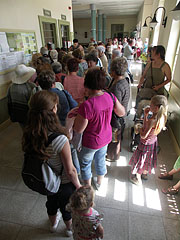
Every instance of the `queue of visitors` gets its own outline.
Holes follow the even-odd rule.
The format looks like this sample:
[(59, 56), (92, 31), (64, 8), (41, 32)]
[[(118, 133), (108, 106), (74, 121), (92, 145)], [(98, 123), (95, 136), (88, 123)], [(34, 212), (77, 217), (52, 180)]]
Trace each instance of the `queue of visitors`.
[[(91, 40), (88, 48), (84, 49), (77, 39), (73, 39), (73, 45), (66, 51), (62, 49), (41, 48), (40, 52), (32, 56), (31, 68), (20, 64), (15, 71), (15, 76), (8, 91), (8, 109), (12, 122), (19, 122), (23, 132), (23, 152), (33, 151), (49, 164), (52, 169), (61, 176), (61, 184), (58, 192), (51, 196), (47, 196), (46, 207), (50, 222), (50, 231), (55, 232), (62, 215), (66, 228), (66, 236), (74, 235), (74, 239), (86, 239), (89, 231), (91, 236), (87, 239), (103, 238), (103, 230), (99, 215), (93, 208), (94, 197), (91, 183), (98, 191), (107, 172), (105, 160), (114, 161), (119, 159), (121, 152), (121, 144), (127, 116), (130, 109), (131, 87), (132, 76), (130, 75), (131, 63), (149, 50), (149, 60), (141, 77), (138, 87), (140, 89), (137, 103), (143, 99), (143, 91), (154, 93), (149, 106), (144, 109), (143, 125), (138, 125), (138, 131), (140, 135), (140, 142), (129, 163), (132, 167), (132, 174), (130, 181), (137, 185), (142, 184), (142, 179), (147, 180), (147, 174), (151, 172), (152, 167), (156, 167), (157, 157), (157, 136), (165, 125), (167, 118), (167, 100), (164, 94), (164, 86), (171, 81), (171, 71), (169, 65), (165, 61), (165, 48), (159, 45), (148, 50), (147, 41), (143, 44), (140, 38), (136, 41), (126, 38), (122, 39), (108, 39), (107, 44)], [(78, 232), (76, 228), (76, 222), (85, 220), (89, 224), (90, 215), (92, 219), (92, 229), (80, 227)], [(67, 117), (72, 119), (72, 138), (69, 134), (66, 123)], [(48, 137), (53, 132), (60, 134), (47, 147)], [(178, 193), (179, 185), (163, 191), (165, 193)], [(170, 179), (174, 172), (172, 171), (159, 177), (162, 179)], [(77, 134), (81, 134), (79, 138), (75, 140), (80, 147), (75, 147), (73, 137)], [(93, 160), (95, 165), (96, 179), (92, 173), (92, 166)], [(143, 85), (145, 90), (140, 90)], [(80, 234), (86, 238), (81, 238)], [(69, 203), (69, 207), (65, 207)]]

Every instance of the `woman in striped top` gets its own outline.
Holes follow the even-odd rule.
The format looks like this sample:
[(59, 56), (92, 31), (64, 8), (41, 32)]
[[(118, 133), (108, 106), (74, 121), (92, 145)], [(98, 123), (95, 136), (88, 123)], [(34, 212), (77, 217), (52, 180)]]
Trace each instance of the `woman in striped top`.
[[(81, 186), (79, 181), (75, 167), (73, 166), (69, 142), (64, 128), (60, 125), (59, 120), (57, 114), (58, 97), (55, 93), (48, 91), (44, 90), (36, 93), (31, 99), (30, 103), (30, 107), (27, 126), (24, 132), (23, 139), (23, 152), (36, 152), (40, 159), (48, 162), (51, 167), (57, 174), (61, 175), (61, 184), (58, 192), (55, 194), (47, 197), (46, 207), (50, 222), (50, 231), (55, 232), (58, 226), (60, 218), (60, 212), (62, 213), (62, 217), (66, 226), (66, 235), (71, 237), (72, 233), (71, 228), (72, 222), (70, 213), (66, 211), (65, 207), (68, 202), (70, 197), (73, 192)], [(59, 133), (59, 137), (58, 135), (46, 149), (46, 145), (48, 141), (48, 136), (52, 133)]]

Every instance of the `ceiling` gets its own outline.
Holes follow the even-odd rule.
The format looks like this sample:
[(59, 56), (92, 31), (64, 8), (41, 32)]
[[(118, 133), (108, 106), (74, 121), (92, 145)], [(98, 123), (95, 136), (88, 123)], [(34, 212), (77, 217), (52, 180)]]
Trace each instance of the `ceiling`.
[(100, 10), (101, 12), (107, 16), (133, 15), (137, 15), (139, 12), (144, 0), (97, 0), (72, 0), (72, 4), (73, 16), (75, 18), (90, 18), (91, 14), (90, 8), (90, 4), (95, 4), (96, 8), (96, 10)]

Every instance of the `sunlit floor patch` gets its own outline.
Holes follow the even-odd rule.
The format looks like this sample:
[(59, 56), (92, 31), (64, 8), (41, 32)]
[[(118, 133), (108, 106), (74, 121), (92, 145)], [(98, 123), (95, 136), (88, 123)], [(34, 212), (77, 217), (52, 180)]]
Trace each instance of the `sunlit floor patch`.
[(107, 193), (108, 185), (108, 178), (104, 178), (100, 187), (96, 192), (96, 194), (97, 196), (106, 197)]
[(146, 203), (148, 208), (149, 208), (161, 211), (162, 210), (160, 201), (158, 189), (154, 190), (149, 188), (145, 188)]
[(127, 166), (127, 160), (125, 156), (120, 156), (119, 160), (117, 161), (116, 162), (116, 166), (119, 166), (117, 167), (122, 166)]
[(123, 202), (126, 200), (126, 183), (124, 182), (120, 182), (119, 180), (115, 179), (114, 195), (114, 200), (120, 201)]
[(132, 185), (132, 194), (133, 204), (140, 206), (144, 206), (144, 197), (143, 186), (140, 186)]

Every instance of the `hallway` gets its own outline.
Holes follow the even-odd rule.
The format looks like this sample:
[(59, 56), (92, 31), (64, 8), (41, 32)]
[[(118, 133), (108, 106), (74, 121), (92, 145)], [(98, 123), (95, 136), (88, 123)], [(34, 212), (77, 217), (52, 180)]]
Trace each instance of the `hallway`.
[[(104, 180), (100, 191), (96, 192), (95, 203), (95, 207), (99, 212), (104, 214), (104, 219), (103, 223), (104, 229), (104, 240), (111, 240), (180, 240), (180, 194), (173, 196), (166, 196), (161, 192), (161, 188), (166, 187), (175, 183), (179, 180), (179, 175), (175, 175), (174, 180), (172, 181), (158, 179), (159, 172), (171, 169), (177, 157), (175, 152), (173, 146), (168, 130), (162, 132), (159, 136), (159, 143), (161, 150), (158, 156), (158, 166), (154, 173), (149, 177), (148, 181), (144, 182), (142, 187), (136, 186), (129, 182), (130, 170), (128, 163), (132, 154), (129, 150), (131, 140), (130, 131), (133, 124), (133, 114), (129, 114), (123, 142), (121, 157), (117, 162), (107, 162), (108, 172)], [(0, 145), (0, 239), (3, 240), (52, 240), (67, 239), (64, 235), (64, 225), (62, 221), (59, 225), (58, 232), (53, 234), (49, 233), (48, 222), (45, 205), (46, 197), (39, 195), (25, 187), (20, 175), (23, 158), (23, 154), (21, 150), (21, 139), (22, 133), (19, 125), (14, 123), (0, 133), (1, 144)], [(135, 62), (132, 67), (132, 70), (135, 80), (132, 86), (133, 100), (135, 99), (137, 83), (141, 72), (141, 63)]]

